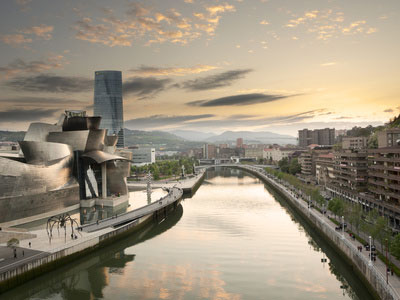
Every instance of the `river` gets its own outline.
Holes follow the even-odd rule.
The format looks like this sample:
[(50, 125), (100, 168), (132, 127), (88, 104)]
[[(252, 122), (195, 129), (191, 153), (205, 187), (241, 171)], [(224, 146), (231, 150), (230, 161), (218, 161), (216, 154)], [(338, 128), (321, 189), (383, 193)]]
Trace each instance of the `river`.
[(159, 224), (151, 224), (139, 232), (54, 271), (30, 281), (2, 295), (6, 299), (275, 299), (372, 299), (360, 281), (351, 270), (329, 246), (293, 212), (288, 208), (284, 201), (254, 176), (239, 170), (222, 168), (215, 171), (209, 170), (202, 185), (193, 197), (185, 199), (175, 212)]

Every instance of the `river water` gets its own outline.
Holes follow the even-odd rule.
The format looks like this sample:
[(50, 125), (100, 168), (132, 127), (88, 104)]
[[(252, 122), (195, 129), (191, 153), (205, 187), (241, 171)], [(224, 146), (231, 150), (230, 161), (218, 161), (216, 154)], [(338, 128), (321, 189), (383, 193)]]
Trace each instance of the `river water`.
[(5, 299), (276, 299), (372, 299), (362, 284), (351, 270), (316, 233), (288, 208), (284, 201), (253, 175), (232, 169), (220, 169), (208, 172), (203, 184), (193, 197), (185, 199), (175, 212), (159, 224), (151, 224), (138, 233), (81, 258), (74, 262), (29, 282), (1, 296)]

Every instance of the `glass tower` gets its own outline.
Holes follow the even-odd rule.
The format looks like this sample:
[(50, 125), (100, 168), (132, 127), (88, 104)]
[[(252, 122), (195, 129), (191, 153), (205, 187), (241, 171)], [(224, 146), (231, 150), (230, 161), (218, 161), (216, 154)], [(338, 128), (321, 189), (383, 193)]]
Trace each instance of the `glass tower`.
[(122, 91), (122, 75), (121, 71), (96, 71), (95, 74), (94, 99), (94, 115), (102, 117), (100, 128), (104, 129), (108, 129), (108, 135), (118, 135), (117, 148), (124, 148), (124, 127), (123, 114)]

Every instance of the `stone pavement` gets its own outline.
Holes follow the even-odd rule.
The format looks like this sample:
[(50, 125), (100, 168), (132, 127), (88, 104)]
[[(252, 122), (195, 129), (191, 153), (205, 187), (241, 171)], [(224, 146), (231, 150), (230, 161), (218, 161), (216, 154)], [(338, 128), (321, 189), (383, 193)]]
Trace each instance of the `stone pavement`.
[(17, 258), (14, 258), (14, 253), (13, 249), (6, 246), (0, 246), (0, 272), (4, 272), (10, 269), (12, 269), (18, 266), (26, 263), (37, 258), (48, 255), (48, 253), (42, 251), (38, 251), (33, 249), (27, 248), (16, 247), (17, 254)]

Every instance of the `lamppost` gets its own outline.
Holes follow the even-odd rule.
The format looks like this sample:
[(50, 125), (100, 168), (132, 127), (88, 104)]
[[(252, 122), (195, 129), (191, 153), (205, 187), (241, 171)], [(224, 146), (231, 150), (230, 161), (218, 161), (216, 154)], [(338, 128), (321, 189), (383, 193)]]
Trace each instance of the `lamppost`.
[(369, 261), (369, 266), (372, 266), (372, 247), (371, 240), (371, 236), (369, 236), (369, 244), (370, 248), (369, 246), (370, 250)]
[(342, 216), (342, 239), (344, 239), (344, 216)]
[(386, 260), (387, 264), (386, 273), (386, 281), (388, 285), (388, 274), (390, 270), (390, 264), (388, 260), (388, 239), (386, 239)]

